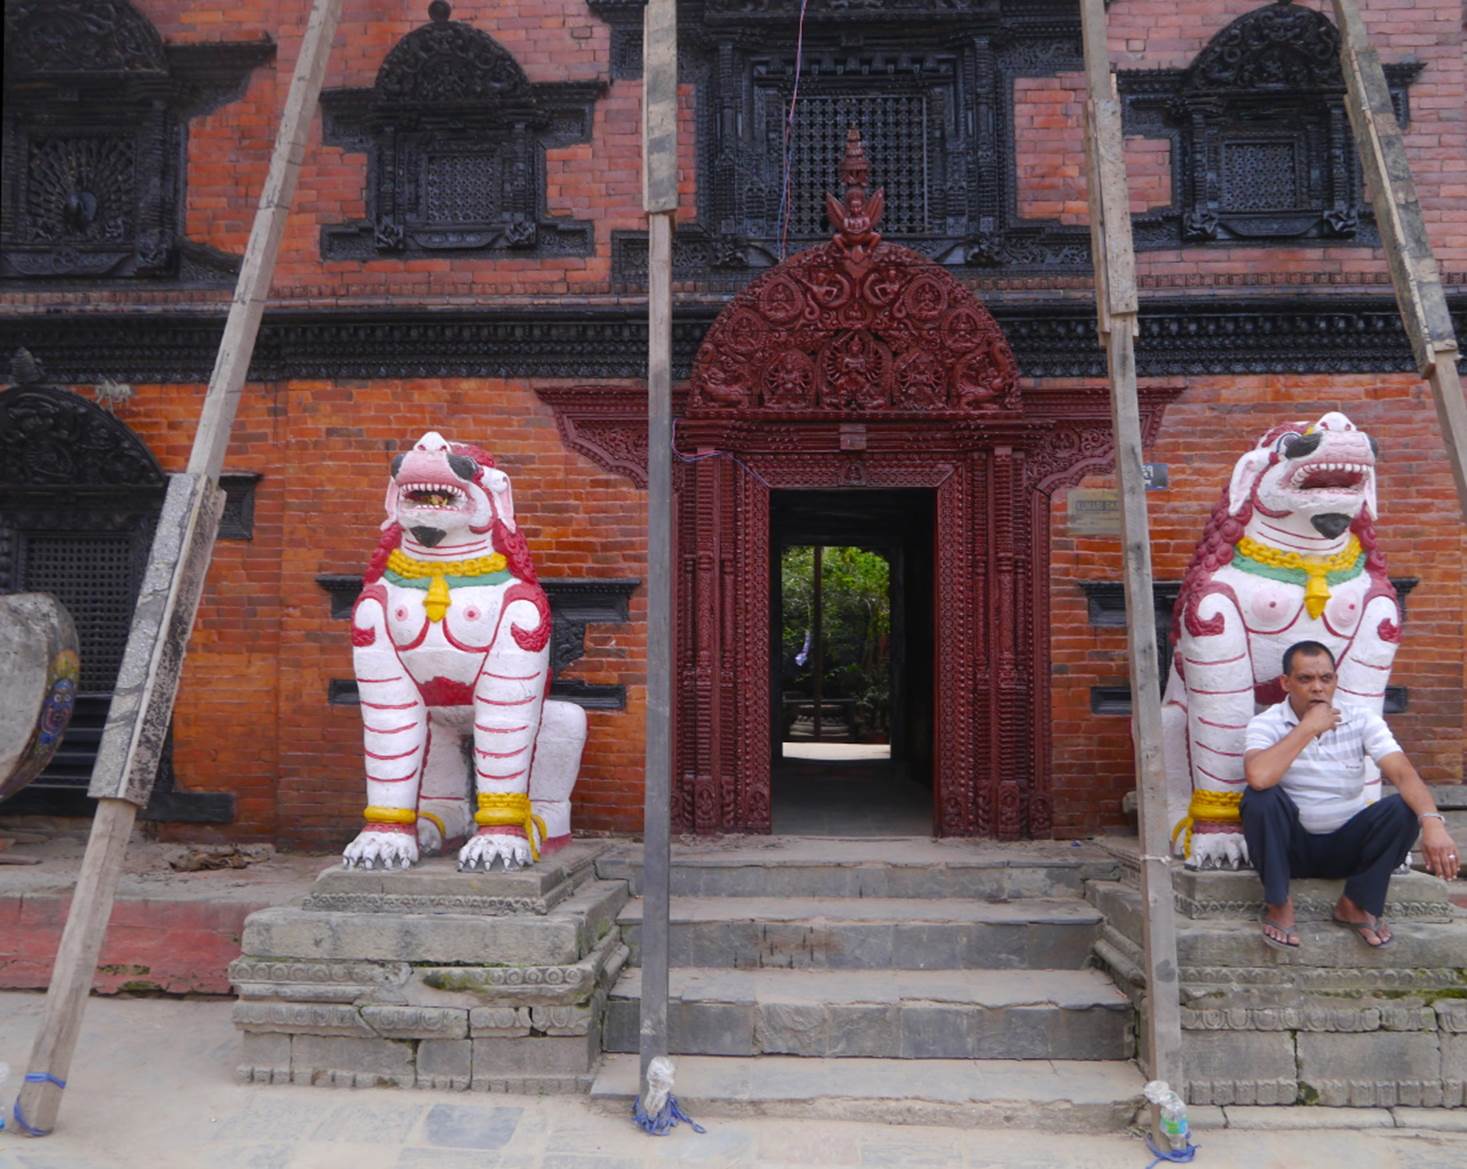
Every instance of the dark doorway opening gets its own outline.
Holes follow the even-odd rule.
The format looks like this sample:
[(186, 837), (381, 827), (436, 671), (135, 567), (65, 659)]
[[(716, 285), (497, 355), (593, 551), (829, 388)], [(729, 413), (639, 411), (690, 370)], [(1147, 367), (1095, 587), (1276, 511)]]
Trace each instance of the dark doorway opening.
[(772, 569), (772, 828), (777, 833), (864, 836), (926, 834), (933, 831), (934, 491), (849, 489), (838, 491), (775, 491), (771, 497)]

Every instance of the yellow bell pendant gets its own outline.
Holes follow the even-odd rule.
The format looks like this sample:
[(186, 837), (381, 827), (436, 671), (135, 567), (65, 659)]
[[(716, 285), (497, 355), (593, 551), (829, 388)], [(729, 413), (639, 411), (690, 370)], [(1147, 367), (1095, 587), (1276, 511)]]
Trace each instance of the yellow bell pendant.
[(1304, 595), (1304, 601), (1307, 612), (1312, 619), (1318, 619), (1322, 613), (1331, 595), (1330, 590), (1326, 582), (1326, 575), (1324, 571), (1309, 573)]
[(425, 612), (431, 622), (440, 622), (452, 602), (449, 588), (442, 573), (435, 573), (430, 583), (424, 604)]

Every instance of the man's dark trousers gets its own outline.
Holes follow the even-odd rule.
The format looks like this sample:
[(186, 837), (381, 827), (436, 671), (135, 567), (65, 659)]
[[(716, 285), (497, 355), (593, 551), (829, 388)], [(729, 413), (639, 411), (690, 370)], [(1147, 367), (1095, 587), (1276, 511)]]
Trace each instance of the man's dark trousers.
[(1280, 906), (1288, 900), (1290, 878), (1346, 878), (1344, 893), (1356, 906), (1377, 917), (1383, 912), (1391, 873), (1402, 864), (1419, 833), (1417, 818), (1398, 794), (1392, 794), (1363, 809), (1333, 833), (1310, 834), (1301, 827), (1297, 806), (1280, 785), (1260, 790), (1246, 789), (1241, 802), (1241, 815), (1249, 856), (1264, 885), (1265, 902)]

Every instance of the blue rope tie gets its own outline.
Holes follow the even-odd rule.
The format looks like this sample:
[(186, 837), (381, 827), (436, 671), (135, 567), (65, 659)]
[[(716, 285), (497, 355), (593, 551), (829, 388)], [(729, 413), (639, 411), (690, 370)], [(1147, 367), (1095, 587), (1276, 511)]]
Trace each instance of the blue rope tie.
[[(22, 1112), (18, 1097), (12, 1107), (12, 1118), (20, 1131), (29, 1137), (43, 1137), (51, 1134), (52, 1130), (36, 1128), (27, 1122)], [(24, 1083), (50, 1083), (60, 1089), (66, 1088), (66, 1081), (50, 1073), (38, 1072), (25, 1074)], [(0, 1120), (0, 1127), (3, 1127), (3, 1120)]]
[(1149, 1133), (1146, 1137), (1146, 1145), (1155, 1158), (1146, 1169), (1154, 1169), (1158, 1165), (1164, 1163), (1191, 1163), (1200, 1147), (1189, 1142), (1184, 1149), (1173, 1151), (1161, 1151), (1153, 1142), (1152, 1137)]
[(638, 1126), (651, 1135), (664, 1136), (681, 1121), (687, 1123), (696, 1134), (704, 1134), (707, 1130), (683, 1112), (675, 1097), (670, 1094), (666, 1102), (655, 1116), (650, 1116), (645, 1112), (640, 1097), (633, 1104), (633, 1119)]

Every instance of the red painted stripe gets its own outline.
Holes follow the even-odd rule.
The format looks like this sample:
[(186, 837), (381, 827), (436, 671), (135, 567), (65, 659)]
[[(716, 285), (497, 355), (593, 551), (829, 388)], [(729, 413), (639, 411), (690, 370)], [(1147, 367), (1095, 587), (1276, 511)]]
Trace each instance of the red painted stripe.
[(537, 679), (542, 676), (543, 672), (539, 672), (529, 675), (517, 676), (519, 675), (505, 675), (495, 674), (485, 670), (481, 676), (505, 680), (528, 681)]
[(490, 758), (510, 758), (524, 753), (529, 747), (523, 747), (517, 750), (509, 752), (493, 752), (475, 748), (475, 753), (481, 757)]
[(374, 776), (369, 773), (367, 777), (369, 782), (388, 783), (396, 783), (405, 782), (414, 779), (418, 772), (416, 771), (400, 777), (382, 777)]
[(376, 703), (362, 702), (361, 705), (372, 709), (393, 710), (404, 710), (417, 708), (419, 704), (415, 702), (410, 702), (402, 704), (380, 704)]
[(504, 707), (510, 707), (524, 705), (536, 701), (539, 696), (534, 694), (521, 700), (511, 701), (503, 701), (475, 696), (475, 701), (490, 705)]
[(1199, 666), (1212, 666), (1232, 663), (1243, 660), (1247, 656), (1246, 653), (1242, 653), (1232, 658), (1209, 661), (1201, 661), (1185, 657), (1182, 659), (1189, 664)]
[(415, 722), (398, 727), (387, 729), (381, 729), (369, 726), (364, 723), (364, 729), (369, 732), (379, 734), (394, 734), (417, 728), (420, 724)]
[(397, 676), (392, 678), (378, 679), (357, 679), (359, 685), (370, 684), (378, 684), (396, 682), (402, 680), (402, 676)]
[(1221, 783), (1227, 784), (1231, 786), (1236, 786), (1246, 782), (1244, 778), (1232, 779), (1226, 778), (1215, 774), (1198, 765), (1197, 769), (1205, 775)]
[(1189, 693), (1195, 694), (1216, 695), (1220, 695), (1246, 693), (1252, 693), (1254, 687), (1250, 685), (1238, 689), (1224, 690), (1205, 690), (1189, 688)]
[(525, 769), (506, 775), (496, 775), (484, 772), (476, 767), (475, 770), (477, 775), (481, 778), (489, 780), (502, 781), (506, 781), (515, 779), (526, 774)]
[(1198, 721), (1204, 725), (1219, 729), (1227, 729), (1231, 730), (1242, 729), (1246, 729), (1247, 724), (1222, 724), (1198, 716)]
[(485, 726), (476, 722), (474, 725), (475, 729), (489, 733), (502, 734), (515, 733), (528, 729), (528, 724), (511, 728), (501, 728)]
[(1197, 745), (1217, 755), (1234, 758), (1243, 758), (1243, 752), (1236, 752), (1224, 751), (1197, 740)]
[(415, 754), (419, 748), (415, 747), (404, 752), (393, 755), (383, 755), (368, 751), (364, 751), (368, 758), (386, 761), (403, 758)]
[(1363, 697), (1382, 697), (1385, 691), (1365, 692), (1355, 691), (1341, 685), (1337, 688), (1347, 693)]
[(1358, 665), (1377, 670), (1387, 672), (1391, 669), (1391, 665), (1379, 665), (1358, 659), (1352, 659), (1350, 664)]

